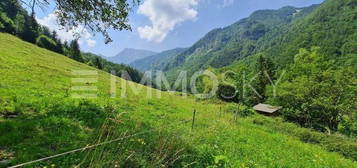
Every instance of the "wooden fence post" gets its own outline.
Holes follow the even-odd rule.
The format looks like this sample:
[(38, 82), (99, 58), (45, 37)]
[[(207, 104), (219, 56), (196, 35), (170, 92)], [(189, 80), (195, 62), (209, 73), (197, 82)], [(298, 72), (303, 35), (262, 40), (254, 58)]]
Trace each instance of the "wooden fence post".
[(219, 111), (219, 116), (221, 119), (222, 115), (222, 106), (220, 106)]
[(192, 125), (191, 129), (193, 130), (194, 129), (195, 119), (196, 114), (196, 110), (194, 109), (192, 121)]
[(234, 121), (237, 121), (239, 109), (239, 105), (234, 115)]

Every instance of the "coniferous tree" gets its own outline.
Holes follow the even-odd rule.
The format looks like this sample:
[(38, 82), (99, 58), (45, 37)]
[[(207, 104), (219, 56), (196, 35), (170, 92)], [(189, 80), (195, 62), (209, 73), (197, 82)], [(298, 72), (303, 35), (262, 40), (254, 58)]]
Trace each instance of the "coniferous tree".
[(263, 102), (266, 100), (266, 96), (265, 94), (266, 90), (266, 86), (270, 84), (270, 80), (274, 81), (274, 65), (272, 61), (268, 58), (261, 54), (260, 54), (258, 58), (257, 64), (256, 66), (258, 75), (257, 77), (257, 81), (255, 87), (255, 89), (260, 96), (257, 97), (257, 103)]
[(58, 36), (56, 31), (52, 31), (50, 38), (51, 37), (55, 42), (58, 38)]
[(68, 41), (64, 41), (63, 46), (65, 49), (69, 49), (69, 46)]
[(39, 35), (39, 26), (35, 19), (32, 18), (27, 16), (25, 19), (25, 27), (24, 32), (19, 36), (24, 40), (34, 44), (36, 43), (36, 40)]
[(56, 41), (56, 52), (60, 54), (64, 54), (63, 44), (62, 43), (60, 39), (56, 39), (55, 43)]
[(48, 27), (42, 26), (41, 27), (41, 33), (46, 36), (49, 37), (51, 37), (51, 33)]
[(103, 66), (101, 61), (99, 57), (96, 57), (94, 63), (95, 67), (97, 67), (99, 69), (103, 69)]
[(56, 42), (55, 52), (62, 54), (64, 54), (63, 47), (62, 43), (58, 36), (56, 31), (53, 31), (51, 35), (53, 40)]
[(70, 44), (69, 55), (69, 57), (75, 60), (80, 62), (84, 62), (84, 61), (81, 55), (80, 48), (78, 42), (78, 40), (72, 40)]
[(69, 56), (67, 57), (71, 56), (69, 54), (70, 48), (68, 42), (69, 41), (64, 41), (63, 45), (63, 49), (64, 55)]

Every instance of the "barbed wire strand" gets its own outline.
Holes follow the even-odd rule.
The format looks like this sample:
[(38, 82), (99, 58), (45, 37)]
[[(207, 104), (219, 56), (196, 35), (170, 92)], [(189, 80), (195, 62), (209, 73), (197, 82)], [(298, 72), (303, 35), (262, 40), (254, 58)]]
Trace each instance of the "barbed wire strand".
[[(127, 136), (119, 138), (104, 142), (93, 145), (88, 146), (76, 149), (62, 153), (47, 157), (46, 157), (39, 159), (27, 162), (13, 166), (8, 167), (11, 168), (17, 168), (21, 167), (35, 163), (39, 162), (44, 161), (62, 156), (74, 153), (82, 151), (89, 149), (96, 148), (96, 147), (112, 143), (126, 139), (141, 135), (149, 133), (154, 131), (156, 130), (155, 128), (150, 130), (141, 132)], [(192, 120), (186, 120), (178, 123), (177, 122), (177, 126), (179, 124), (186, 123)]]

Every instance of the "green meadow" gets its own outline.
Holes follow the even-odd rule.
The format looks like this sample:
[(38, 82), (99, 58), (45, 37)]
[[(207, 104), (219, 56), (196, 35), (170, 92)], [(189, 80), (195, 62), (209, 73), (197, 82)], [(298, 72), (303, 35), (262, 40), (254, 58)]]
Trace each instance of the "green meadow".
[[(279, 117), (272, 118), (256, 114), (246, 106), (226, 103), (216, 100), (200, 100), (191, 95), (184, 96), (180, 93), (172, 93), (160, 91), (115, 77), (107, 73), (28, 43), (8, 34), (0, 33), (0, 160), (6, 160), (0, 166), (11, 166), (81, 148), (83, 150), (27, 165), (23, 167), (158, 167), (206, 167), (212, 168), (225, 167), (239, 167), (300, 168), (304, 167), (327, 168), (348, 168), (357, 167), (357, 144), (355, 140), (338, 135), (326, 135), (285, 122)], [(97, 98), (87, 99), (74, 99), (73, 94), (87, 93), (70, 89), (77, 85), (97, 87)], [(79, 70), (86, 71), (97, 71), (98, 75), (90, 76), (97, 79), (96, 83), (77, 84), (72, 82), (72, 78), (86, 78), (86, 76), (77, 76), (72, 73)], [(137, 93), (130, 89), (131, 85), (142, 89)], [(110, 90), (115, 85), (116, 94), (114, 99)], [(193, 110), (196, 110), (195, 121), (192, 128)], [(235, 113), (238, 108), (246, 113)], [(152, 93), (152, 98), (147, 97), (148, 91)], [(105, 143), (91, 148), (88, 146)], [(122, 96), (123, 89), (127, 95)]]

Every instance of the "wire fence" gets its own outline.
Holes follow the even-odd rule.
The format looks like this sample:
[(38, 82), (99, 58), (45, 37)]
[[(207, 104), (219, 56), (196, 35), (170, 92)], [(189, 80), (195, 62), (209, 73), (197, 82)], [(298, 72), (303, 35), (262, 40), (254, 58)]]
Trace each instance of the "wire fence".
[[(127, 139), (141, 135), (142, 135), (153, 132), (157, 130), (158, 129), (154, 128), (149, 130), (140, 132), (130, 135), (107, 141), (99, 143), (92, 145), (79, 148), (68, 151), (58, 154), (42, 158), (19, 164), (17, 165), (11, 166), (8, 168), (17, 168), (29, 165), (40, 162), (67, 155), (72, 154), (78, 152), (82, 152), (89, 149), (93, 149), (97, 147), (109, 144)], [(190, 118), (189, 120), (185, 120), (180, 122), (176, 124), (171, 124), (167, 126), (173, 126), (190, 122), (191, 121), (193, 121)]]

